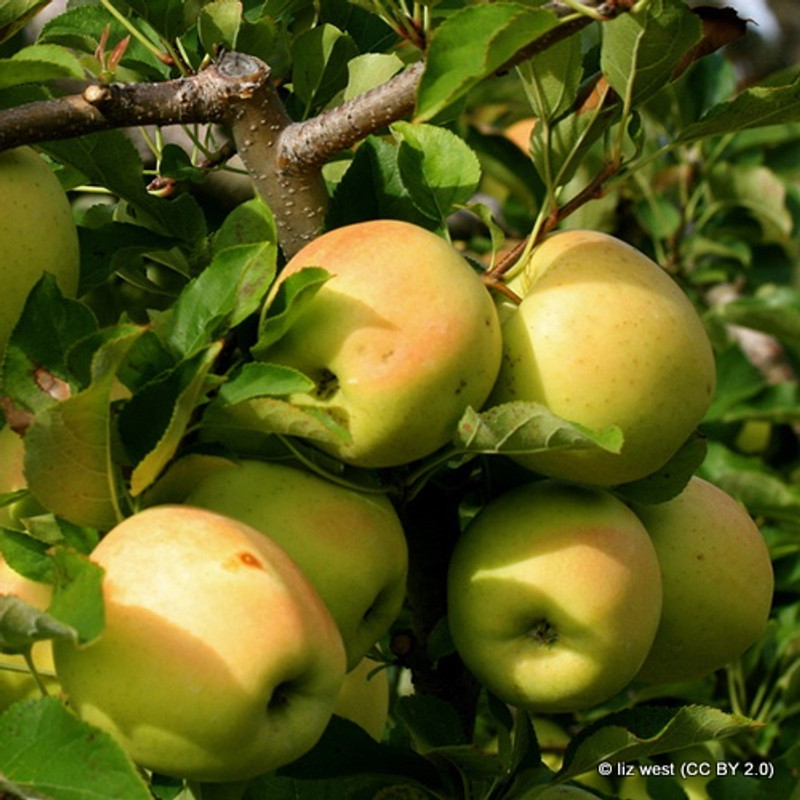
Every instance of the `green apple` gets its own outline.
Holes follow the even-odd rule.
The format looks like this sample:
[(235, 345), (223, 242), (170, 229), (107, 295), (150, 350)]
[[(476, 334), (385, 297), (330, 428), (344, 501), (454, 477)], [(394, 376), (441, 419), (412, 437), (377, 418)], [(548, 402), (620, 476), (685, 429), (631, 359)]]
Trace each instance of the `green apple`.
[(451, 245), (430, 231), (396, 219), (365, 222), (334, 229), (312, 241), (290, 260), (273, 288), (271, 297), (286, 278), (307, 266), (322, 267), (332, 274), (288, 333), (262, 355), (264, 360), (297, 368), (317, 382), (315, 391), (291, 395), (288, 399), (300, 406), (326, 412), (349, 428), (352, 441), (326, 448), (347, 463), (368, 467), (397, 466), (426, 456), (453, 439), (457, 423), (468, 406), (480, 408), (489, 394), (499, 370), (501, 354), (500, 326), (494, 303), (475, 271)]
[(727, 493), (700, 477), (694, 477), (678, 496), (664, 503), (634, 508), (653, 539), (661, 567), (664, 599), (661, 621), (652, 649), (638, 676), (639, 680), (655, 683), (683, 681), (708, 675), (738, 657), (764, 633), (770, 613), (774, 584), (770, 555), (760, 531), (745, 509)]
[[(41, 691), (30, 671), (24, 656), (0, 653), (0, 711), (18, 700), (41, 696)], [(48, 608), (52, 595), (52, 588), (47, 584), (32, 581), (13, 570), (0, 555), (0, 596), (13, 595), (42, 611)], [(49, 691), (57, 689), (51, 644), (49, 640), (42, 640), (32, 646), (31, 655), (34, 667), (46, 690)]]
[(620, 240), (603, 233), (573, 229), (553, 234), (536, 247), (523, 275), (510, 284), (524, 300), (503, 322), (504, 353), (502, 366), (490, 404), (516, 400), (540, 402), (562, 418), (598, 431), (614, 424), (622, 430), (624, 443), (620, 454), (589, 450), (547, 451), (516, 456), (518, 462), (539, 473), (576, 482), (610, 486), (642, 478), (662, 467), (694, 431), (709, 407), (715, 383), (715, 363), (708, 337), (694, 306), (672, 278), (646, 256)]
[(626, 687), (644, 662), (655, 636), (661, 609), (661, 580), (656, 553), (645, 528), (629, 508), (605, 490), (545, 481), (518, 487), (490, 501), (469, 524), (454, 547), (448, 578), (448, 614), (452, 640), (466, 665), (487, 689), (506, 703), (536, 713), (568, 712), (588, 708), (605, 701)]
[(390, 689), (387, 669), (368, 658), (364, 658), (356, 667), (347, 674), (334, 709), (334, 713), (356, 723), (377, 741), (381, 740), (388, 720), (390, 700)]
[(163, 774), (206, 782), (238, 781), (273, 770), (296, 759), (314, 746), (330, 719), (345, 675), (345, 651), (337, 626), (314, 589), (291, 559), (269, 538), (242, 523), (206, 510), (182, 506), (155, 506), (131, 516), (110, 531), (93, 551), (92, 559), (104, 568), (103, 592), (106, 622), (102, 636), (83, 648), (61, 639), (53, 644), (56, 671), (72, 707), (85, 720), (112, 734), (138, 764)]
[(30, 291), (46, 270), (54, 274), (62, 292), (73, 297), (77, 290), (79, 275), (79, 249), (77, 232), (68, 199), (55, 175), (43, 158), (30, 148), (22, 147), (0, 152), (0, 241), (3, 245), (0, 261), (0, 295), (3, 299), (0, 317), (0, 353), (4, 350)]
[[(24, 439), (7, 425), (0, 430), (0, 494), (10, 494), (27, 487), (27, 483), (24, 473), (24, 458), (25, 454)], [(0, 507), (0, 527), (5, 527), (21, 530), (25, 527), (23, 521), (26, 517), (44, 513), (45, 508), (30, 494), (10, 504)]]
[(383, 494), (363, 492), (339, 485), (312, 473), (283, 464), (245, 460), (225, 468), (212, 470), (185, 498), (186, 504), (205, 508), (237, 519), (264, 533), (281, 546), (301, 568), (319, 593), (339, 626), (347, 652), (348, 669), (352, 669), (386, 632), (399, 614), (405, 598), (408, 563), (407, 544), (401, 524), (390, 502)]

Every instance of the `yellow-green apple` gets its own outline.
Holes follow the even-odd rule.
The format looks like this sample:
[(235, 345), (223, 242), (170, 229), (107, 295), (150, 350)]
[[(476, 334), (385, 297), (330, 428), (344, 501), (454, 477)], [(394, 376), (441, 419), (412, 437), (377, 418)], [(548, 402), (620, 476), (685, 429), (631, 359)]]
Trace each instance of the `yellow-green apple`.
[(499, 370), (501, 351), (500, 325), (494, 304), (476, 272), (450, 244), (431, 232), (409, 223), (393, 220), (375, 220), (333, 229), (311, 242), (290, 260), (273, 288), (272, 297), (285, 278), (308, 266), (322, 267), (332, 275), (287, 334), (258, 358), (299, 369), (315, 381), (315, 391), (290, 395), (294, 404), (326, 412), (348, 427), (352, 441), (326, 447), (344, 462), (367, 467), (397, 466), (424, 457), (448, 442), (455, 434), (457, 423), (468, 406), (479, 408), (487, 398)]
[[(0, 430), (0, 494), (12, 493), (27, 487), (27, 483), (24, 473), (24, 439), (7, 425)], [(31, 494), (10, 504), (0, 507), (0, 527), (6, 527), (20, 530), (24, 529), (23, 518), (43, 513), (44, 509)]]
[(390, 690), (387, 669), (368, 658), (364, 658), (356, 667), (347, 674), (334, 709), (334, 713), (356, 723), (377, 741), (381, 740), (388, 720), (390, 700)]
[(646, 256), (623, 241), (603, 233), (583, 230), (571, 230), (554, 233), (535, 248), (524, 273), (510, 283), (523, 300), (503, 324), (504, 353), (502, 366), (490, 404), (516, 400), (541, 402), (559, 417), (595, 430), (618, 425), (625, 438), (620, 454), (596, 450), (545, 451), (515, 456), (519, 463), (539, 473), (576, 482), (610, 486), (641, 478), (661, 468), (695, 430), (709, 406), (716, 378), (713, 352), (703, 325), (690, 300), (670, 276)]
[(695, 476), (678, 496), (661, 504), (636, 506), (635, 510), (650, 534), (657, 552), (661, 569), (664, 595), (661, 622), (650, 653), (637, 678), (644, 681), (658, 683), (681, 681), (705, 676), (738, 657), (763, 634), (770, 613), (774, 584), (770, 555), (759, 529), (743, 506), (714, 484)]
[(659, 621), (662, 601), (660, 572), (655, 550), (645, 528), (628, 507), (605, 490), (544, 481), (513, 489), (489, 502), (469, 524), (454, 547), (448, 578), (448, 616), (453, 643), (469, 669), (485, 687), (503, 701), (533, 713), (567, 712), (587, 708), (603, 702), (626, 687), (644, 662), (653, 641)]
[(65, 639), (53, 643), (56, 672), (72, 706), (83, 719), (111, 733), (140, 765), (164, 774), (207, 782), (243, 780), (296, 760), (316, 743), (330, 719), (346, 671), (342, 638), (321, 599), (294, 562), (269, 538), (240, 522), (203, 509), (167, 505), (148, 508), (124, 520), (100, 541), (90, 558), (104, 568), (105, 629), (99, 638), (82, 648)]
[(213, 470), (185, 497), (186, 504), (205, 508), (237, 519), (264, 533), (284, 549), (300, 567), (320, 594), (338, 625), (346, 647), (348, 669), (352, 669), (386, 632), (399, 614), (405, 598), (408, 557), (406, 540), (399, 518), (384, 494), (358, 491), (332, 482), (322, 477), (289, 465), (251, 460), (243, 460), (236, 464)]
[[(30, 672), (25, 659), (22, 655), (0, 653), (0, 712), (17, 700), (40, 696), (41, 691), (36, 681)], [(21, 575), (12, 569), (0, 554), (0, 596), (7, 595), (15, 596), (41, 611), (45, 611), (48, 607), (52, 596), (52, 587), (47, 584), (36, 582)], [(36, 642), (31, 649), (31, 657), (34, 667), (45, 689), (49, 691), (57, 687), (50, 640)]]
[(0, 353), (5, 349), (8, 339), (20, 315), (29, 292), (46, 271), (54, 274), (61, 290), (68, 295), (74, 295), (77, 290), (79, 275), (79, 249), (77, 233), (68, 199), (53, 171), (40, 155), (27, 146), (0, 152), (0, 241), (3, 245), (0, 261), (0, 295), (3, 299), (0, 317)]

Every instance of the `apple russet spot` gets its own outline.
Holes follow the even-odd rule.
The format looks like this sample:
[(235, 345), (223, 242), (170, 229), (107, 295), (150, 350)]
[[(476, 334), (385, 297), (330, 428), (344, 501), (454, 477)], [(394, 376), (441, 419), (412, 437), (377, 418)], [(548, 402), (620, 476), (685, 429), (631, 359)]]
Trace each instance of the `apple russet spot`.
[(761, 532), (744, 507), (726, 492), (704, 479), (694, 476), (678, 496), (664, 503), (633, 507), (653, 539), (661, 567), (664, 597), (661, 622), (652, 648), (636, 679), (649, 683), (677, 682), (703, 677), (724, 666), (739, 656), (765, 632), (770, 612), (774, 588), (774, 578), (770, 555)]
[(638, 672), (650, 649), (659, 622), (662, 598), (660, 572), (655, 550), (644, 526), (629, 508), (605, 490), (545, 481), (517, 487), (490, 501), (469, 524), (455, 545), (448, 576), (448, 617), (452, 640), (467, 667), (487, 689), (505, 702), (533, 713), (569, 712), (591, 707), (619, 693)]
[(281, 282), (306, 266), (322, 267), (332, 275), (288, 332), (259, 359), (299, 369), (317, 383), (315, 392), (289, 395), (292, 404), (325, 411), (349, 429), (352, 442), (320, 446), (347, 463), (367, 467), (393, 467), (425, 457), (453, 439), (458, 421), (468, 406), (480, 408), (490, 393), (499, 369), (502, 344), (497, 310), (489, 293), (468, 263), (446, 240), (418, 226), (397, 220), (374, 220), (333, 229), (313, 240), (289, 261), (272, 290), (272, 298)]
[(71, 705), (82, 719), (112, 734), (137, 764), (167, 775), (208, 782), (238, 781), (276, 769), (300, 757), (318, 741), (332, 714), (345, 674), (345, 650), (335, 623), (310, 583), (283, 550), (261, 533), (237, 521), (206, 510), (184, 506), (154, 506), (125, 519), (100, 541), (90, 558), (105, 569), (103, 584), (106, 624), (100, 638), (82, 648), (62, 639), (53, 644), (56, 670)]
[(407, 544), (400, 521), (391, 503), (384, 494), (356, 491), (296, 467), (254, 460), (243, 460), (226, 466), (218, 466), (198, 483), (185, 499), (186, 504), (205, 508), (237, 519), (262, 532), (284, 549), (300, 567), (319, 593), (339, 626), (346, 647), (348, 670), (354, 668), (375, 643), (386, 633), (401, 611), (405, 597), (408, 562)]
[(79, 272), (79, 242), (69, 201), (59, 181), (44, 159), (32, 148), (20, 147), (0, 152), (0, 241), (3, 245), (0, 261), (0, 295), (2, 299), (2, 312), (0, 316), (0, 354), (4, 349), (23, 308), (28, 295), (45, 271), (55, 276), (61, 290), (65, 295), (74, 296), (78, 288)]
[(526, 271), (508, 284), (524, 299), (515, 311), (503, 320), (504, 355), (500, 374), (489, 402), (537, 401), (564, 419), (598, 431), (617, 424), (625, 440), (620, 454), (589, 450), (553, 451), (512, 456), (521, 464), (546, 476), (607, 487), (643, 478), (661, 468), (695, 430), (710, 405), (715, 383), (715, 362), (708, 336), (692, 303), (673, 279), (648, 257), (626, 243), (602, 232), (571, 230), (554, 233), (534, 249)]

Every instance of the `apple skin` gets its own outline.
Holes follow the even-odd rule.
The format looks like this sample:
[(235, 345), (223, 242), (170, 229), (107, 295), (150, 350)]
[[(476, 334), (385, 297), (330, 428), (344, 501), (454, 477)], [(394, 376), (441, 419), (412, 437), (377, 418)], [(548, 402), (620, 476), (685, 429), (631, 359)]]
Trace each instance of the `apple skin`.
[(14, 149), (0, 152), (0, 241), (4, 244), (0, 261), (0, 295), (3, 299), (0, 317), (0, 353), (4, 350), (30, 291), (45, 271), (53, 273), (62, 292), (73, 297), (77, 291), (79, 276), (79, 243), (69, 201), (56, 176), (42, 157), (28, 146)]
[[(28, 669), (23, 656), (0, 653), (0, 712), (18, 700), (40, 697), (41, 693), (31, 673), (18, 671)], [(52, 595), (52, 588), (47, 584), (32, 581), (16, 572), (8, 565), (0, 553), (0, 595), (13, 595), (42, 611), (48, 609)], [(33, 663), (47, 691), (57, 690), (58, 684), (56, 678), (51, 643), (48, 639), (34, 644), (31, 650)], [(13, 671), (3, 667), (11, 667)]]
[(490, 393), (499, 369), (502, 348), (499, 319), (490, 294), (464, 258), (442, 238), (416, 225), (396, 220), (374, 220), (333, 229), (309, 243), (287, 263), (271, 293), (290, 275), (309, 265), (325, 268), (333, 276), (309, 303), (305, 313), (279, 341), (263, 355), (263, 360), (297, 368), (317, 382), (317, 392), (291, 395), (288, 399), (297, 405), (324, 410), (348, 426), (353, 441), (323, 447), (343, 461), (363, 467), (387, 467), (405, 464), (429, 455), (452, 439), (458, 422), (467, 407), (480, 408)]
[(745, 509), (728, 494), (711, 483), (695, 476), (678, 496), (662, 504), (633, 507), (653, 539), (661, 567), (664, 597), (661, 621), (652, 649), (636, 679), (649, 683), (669, 683), (700, 678), (722, 667), (739, 656), (764, 633), (770, 612), (774, 587), (774, 578), (770, 555), (760, 531)]
[(347, 674), (334, 709), (334, 713), (357, 724), (377, 741), (381, 740), (389, 717), (390, 691), (387, 668), (378, 669), (379, 664), (365, 657), (356, 667)]
[(620, 427), (625, 438), (621, 454), (584, 450), (515, 455), (517, 462), (541, 474), (581, 483), (611, 486), (643, 478), (662, 467), (694, 431), (709, 407), (715, 383), (715, 364), (712, 348), (700, 318), (682, 290), (658, 265), (629, 245), (605, 233), (571, 229), (551, 235), (535, 248), (525, 273), (509, 284), (523, 299), (517, 310), (503, 320), (504, 362), (489, 404), (516, 400), (540, 402), (562, 418), (598, 431), (614, 424)]
[(319, 593), (338, 625), (346, 648), (348, 670), (353, 669), (398, 617), (405, 599), (408, 564), (407, 544), (400, 520), (385, 495), (355, 491), (303, 470), (282, 464), (243, 459), (237, 464), (213, 470), (185, 497), (186, 504), (204, 508), (238, 519), (267, 535), (287, 552), (300, 567)]
[(448, 575), (448, 613), (452, 639), (465, 664), (488, 690), (507, 703), (533, 713), (569, 712), (592, 707), (612, 697), (630, 683), (647, 656), (659, 622), (661, 607), (661, 578), (655, 551), (644, 527), (628, 507), (604, 490), (545, 481), (513, 489), (489, 502), (465, 529), (454, 549)]
[(208, 511), (184, 506), (154, 506), (125, 519), (102, 539), (90, 557), (105, 569), (103, 588), (107, 624), (100, 638), (81, 649), (65, 639), (54, 643), (55, 668), (72, 707), (83, 719), (111, 733), (140, 766), (168, 775), (206, 782), (242, 781), (295, 760), (315, 744), (329, 721), (344, 678), (345, 650), (332, 617), (299, 569), (275, 543), (245, 524)]

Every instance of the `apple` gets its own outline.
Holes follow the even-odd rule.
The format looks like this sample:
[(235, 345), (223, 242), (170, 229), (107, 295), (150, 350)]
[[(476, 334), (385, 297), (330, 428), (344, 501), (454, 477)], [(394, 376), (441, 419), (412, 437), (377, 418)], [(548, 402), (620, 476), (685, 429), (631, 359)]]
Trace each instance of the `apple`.
[[(27, 483), (24, 473), (24, 439), (7, 425), (0, 430), (0, 494), (12, 493), (27, 487)], [(8, 505), (0, 506), (0, 527), (6, 527), (20, 530), (24, 529), (23, 518), (43, 513), (45, 510), (41, 505), (32, 495), (28, 495)]]
[(507, 127), (504, 132), (504, 136), (513, 143), (521, 150), (527, 154), (530, 150), (530, 138), (537, 123), (537, 119), (533, 117), (527, 117), (518, 120)]
[(471, 521), (455, 545), (448, 573), (448, 617), (453, 643), (468, 668), (486, 688), (504, 702), (533, 713), (569, 712), (592, 707), (613, 696), (629, 684), (646, 658), (658, 626), (661, 607), (661, 578), (655, 550), (645, 528), (629, 508), (605, 490), (544, 481), (517, 487), (490, 501)]
[[(41, 691), (30, 671), (23, 655), (0, 653), (0, 712), (17, 700), (41, 696)], [(0, 555), (0, 596), (13, 595), (42, 611), (47, 610), (52, 596), (52, 587), (29, 579), (14, 571)], [(34, 667), (46, 690), (55, 690), (58, 685), (55, 675), (51, 644), (48, 639), (35, 643), (31, 649), (31, 657)]]
[(416, 225), (396, 220), (374, 220), (333, 229), (309, 243), (289, 261), (272, 290), (270, 298), (287, 277), (308, 266), (322, 267), (332, 275), (286, 334), (258, 358), (298, 369), (316, 381), (315, 391), (290, 395), (288, 399), (299, 406), (326, 412), (349, 429), (351, 441), (322, 446), (344, 462), (365, 467), (398, 466), (429, 455), (453, 438), (458, 422), (467, 407), (479, 408), (488, 396), (499, 370), (502, 346), (499, 319), (490, 295), (469, 263), (444, 239)]
[(509, 284), (524, 299), (503, 322), (504, 359), (490, 404), (517, 400), (541, 402), (558, 416), (597, 431), (616, 424), (625, 436), (621, 454), (587, 450), (545, 451), (514, 456), (518, 462), (538, 473), (581, 483), (611, 486), (645, 477), (662, 467), (694, 431), (709, 407), (715, 383), (715, 359), (706, 331), (690, 300), (666, 272), (635, 248), (605, 233), (571, 229), (551, 235), (535, 248), (524, 273)]
[(375, 643), (384, 635), (400, 613), (405, 598), (408, 563), (407, 544), (399, 518), (385, 495), (354, 490), (293, 466), (254, 460), (243, 460), (226, 468), (214, 469), (185, 497), (186, 504), (205, 508), (240, 520), (267, 535), (287, 552), (313, 584), (339, 626), (346, 647), (348, 670), (354, 668)]
[(387, 669), (368, 658), (364, 658), (356, 667), (347, 674), (334, 709), (334, 713), (357, 724), (377, 741), (381, 740), (388, 720), (390, 700), (390, 689)]
[(770, 555), (760, 531), (743, 506), (714, 484), (695, 476), (678, 496), (664, 503), (634, 508), (653, 540), (661, 568), (664, 595), (661, 622), (651, 650), (636, 679), (650, 683), (662, 683), (688, 680), (708, 675), (738, 657), (763, 634), (769, 617), (774, 587), (774, 579)]
[(314, 745), (330, 720), (345, 674), (344, 647), (336, 625), (314, 589), (291, 559), (269, 538), (242, 523), (204, 509), (169, 505), (150, 507), (122, 521), (101, 540), (90, 557), (104, 568), (103, 592), (106, 622), (102, 636), (82, 648), (65, 639), (53, 643), (56, 671), (72, 707), (86, 721), (110, 733), (139, 765), (166, 775), (207, 782), (241, 781), (296, 760)]
[(46, 271), (54, 274), (61, 290), (65, 295), (74, 296), (78, 288), (79, 272), (79, 252), (78, 237), (69, 201), (57, 178), (44, 159), (28, 146), (0, 152), (0, 241), (4, 244), (0, 261), (0, 295), (3, 299), (0, 317), (0, 354), (4, 350), (30, 291)]

